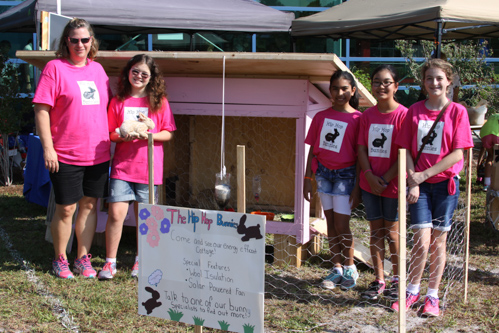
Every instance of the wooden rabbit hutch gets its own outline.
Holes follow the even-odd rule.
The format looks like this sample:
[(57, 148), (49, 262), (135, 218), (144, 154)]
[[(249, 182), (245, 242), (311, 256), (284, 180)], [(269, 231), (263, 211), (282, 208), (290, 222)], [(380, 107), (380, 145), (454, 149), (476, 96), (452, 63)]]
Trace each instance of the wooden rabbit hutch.
[[(225, 55), (225, 97), (224, 102), (225, 124), (225, 164), (227, 171), (233, 175), (231, 183), (233, 194), (229, 206), (236, 207), (236, 146), (242, 145), (246, 146), (246, 187), (248, 212), (255, 210), (289, 213), (294, 213), (294, 222), (267, 221), (266, 232), (274, 235), (274, 252), (275, 262), (300, 266), (302, 257), (301, 246), (310, 242), (314, 235), (314, 230), (310, 228), (311, 205), (302, 198), (303, 176), (309, 147), (304, 144), (304, 138), (314, 115), (330, 106), (328, 86), (330, 77), (337, 69), (348, 70), (335, 54), (179, 52), (147, 52), (159, 65), (165, 77), (169, 102), (175, 117), (177, 128), (173, 141), (165, 144), (165, 179), (160, 204), (209, 209), (217, 209), (212, 196), (215, 180), (215, 174), (220, 172), (221, 162), (222, 105), (223, 95), (223, 59)], [(113, 82), (125, 64), (136, 52), (99, 51), (97, 61), (102, 64), (110, 77), (114, 77)], [(18, 57), (41, 69), (55, 54), (49, 51), (17, 51)], [(361, 105), (370, 106), (374, 104), (374, 99), (364, 87), (360, 85)], [(261, 191), (257, 202), (253, 193), (255, 179), (259, 179)]]

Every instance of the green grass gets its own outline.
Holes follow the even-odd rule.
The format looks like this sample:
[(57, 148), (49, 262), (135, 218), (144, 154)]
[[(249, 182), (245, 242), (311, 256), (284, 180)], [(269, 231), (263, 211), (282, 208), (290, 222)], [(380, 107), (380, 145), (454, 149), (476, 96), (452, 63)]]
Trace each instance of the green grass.
[[(194, 326), (168, 320), (138, 315), (137, 281), (129, 277), (135, 254), (135, 236), (133, 232), (125, 232), (119, 249), (118, 260), (118, 272), (114, 279), (109, 281), (86, 280), (78, 277), (71, 281), (57, 279), (50, 273), (53, 254), (52, 245), (45, 241), (45, 208), (26, 202), (22, 196), (22, 186), (13, 189), (0, 188), (0, 228), (4, 234), (0, 241), (0, 332), (67, 332), (72, 324), (81, 332), (194, 332)], [(375, 302), (359, 302), (358, 291), (325, 293), (317, 285), (325, 271), (312, 260), (300, 268), (288, 267), (281, 269), (266, 264), (265, 324), (266, 332), (360, 332), (369, 328), (373, 332), (397, 331), (397, 316)], [(419, 318), (413, 316), (408, 319), (416, 322), (415, 326), (407, 328), (411, 332), (488, 332), (499, 331), (499, 235), (485, 220), (485, 195), (478, 186), (473, 185), (468, 302), (463, 304), (461, 285), (458, 281), (450, 292), (453, 300), (445, 310), (444, 316), (419, 322)], [(96, 268), (102, 267), (105, 260), (105, 249), (94, 245), (91, 251), (93, 257), (92, 262)], [(359, 280), (359, 288), (366, 287), (373, 277), (372, 270), (362, 268), (363, 274)], [(70, 263), (74, 262), (75, 250), (68, 255)], [(219, 332), (222, 330), (205, 328), (204, 332)], [(368, 233), (368, 228), (362, 227), (363, 233)], [(273, 237), (267, 234), (267, 240), (272, 241)], [(316, 295), (326, 295), (322, 299)], [(367, 323), (363, 318), (371, 318)]]

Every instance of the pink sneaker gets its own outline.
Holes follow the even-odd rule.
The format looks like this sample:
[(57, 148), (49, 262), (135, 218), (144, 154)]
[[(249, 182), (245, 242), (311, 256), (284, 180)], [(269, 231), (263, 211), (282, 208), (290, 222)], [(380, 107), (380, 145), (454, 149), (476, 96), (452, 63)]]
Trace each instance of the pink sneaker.
[(138, 260), (136, 260), (132, 268), (131, 277), (136, 278), (138, 278), (139, 270), (139, 264)]
[(82, 275), (86, 278), (95, 278), (97, 274), (95, 270), (93, 268), (90, 261), (91, 257), (91, 254), (90, 254), (82, 256), (83, 257), (79, 259), (75, 260), (74, 265), (75, 266), (73, 270), (74, 273)]
[[(420, 297), (420, 294), (415, 295), (408, 292), (406, 294), (406, 310), (407, 310), (414, 304), (419, 301)], [(391, 309), (396, 312), (400, 311), (399, 310), (399, 302), (397, 301), (392, 304)]]
[(433, 317), (438, 317), (439, 315), (439, 299), (431, 296), (426, 296), (425, 301), (424, 307), (423, 309), (422, 316)]
[(60, 254), (58, 259), (53, 261), (52, 266), (53, 264), (53, 270), (55, 275), (60, 278), (66, 279), (70, 279), (74, 278), (74, 277), (69, 268), (69, 264), (62, 254)]

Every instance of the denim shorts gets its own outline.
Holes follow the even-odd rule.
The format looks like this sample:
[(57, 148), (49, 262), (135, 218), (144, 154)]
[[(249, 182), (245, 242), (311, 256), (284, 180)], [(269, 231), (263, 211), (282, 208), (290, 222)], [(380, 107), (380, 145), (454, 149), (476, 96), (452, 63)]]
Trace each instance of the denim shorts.
[(345, 195), (350, 196), (355, 184), (356, 172), (356, 165), (342, 169), (332, 170), (328, 169), (319, 162), (318, 167), (315, 174), (315, 178), (317, 183), (317, 192), (324, 193), (330, 195)]
[(420, 191), (420, 195), (417, 202), (409, 205), (409, 209), (411, 218), (411, 229), (432, 228), (441, 231), (448, 231), (451, 229), (453, 213), (457, 207), (459, 195), (459, 185), (458, 178), (454, 177), (451, 181), (456, 182), (456, 192), (453, 196), (448, 193), (448, 181), (445, 181), (433, 184), (425, 182), (419, 185)]
[(394, 222), (398, 221), (398, 198), (390, 198), (376, 195), (362, 189), (362, 197), (368, 221), (372, 221), (382, 219), (386, 221)]
[[(140, 203), (149, 203), (149, 186), (146, 184), (135, 183), (117, 179), (110, 178), (109, 195), (106, 202), (125, 202), (136, 201)], [(156, 197), (157, 191), (157, 186), (154, 187)]]

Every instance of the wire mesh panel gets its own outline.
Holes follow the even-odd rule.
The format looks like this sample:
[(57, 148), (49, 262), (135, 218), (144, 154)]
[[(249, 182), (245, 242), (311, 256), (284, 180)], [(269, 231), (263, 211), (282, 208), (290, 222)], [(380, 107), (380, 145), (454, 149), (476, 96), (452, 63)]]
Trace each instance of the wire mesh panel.
[[(370, 262), (356, 261), (356, 265), (360, 275), (354, 288), (345, 291), (339, 287), (329, 290), (321, 287), (322, 280), (329, 274), (332, 264), (328, 248), (328, 241), (326, 237), (318, 235), (320, 250), (317, 254), (308, 245), (305, 250), (307, 258), (300, 268), (284, 265), (275, 265), (272, 249), (275, 237), (267, 234), (267, 259), (265, 280), (266, 306), (266, 327), (277, 332), (289, 330), (301, 326), (305, 331), (322, 326), (329, 329), (333, 328), (347, 332), (363, 331), (369, 326), (375, 331), (397, 331), (398, 316), (390, 309), (394, 301), (385, 292), (372, 299), (365, 299), (362, 294), (376, 278)], [(455, 212), (453, 226), (447, 237), (447, 258), (439, 291), (441, 315), (445, 315), (445, 309), (454, 303), (462, 300), (462, 295), (464, 244), (464, 219), (466, 208), (462, 203)], [(407, 313), (407, 329), (423, 328), (429, 320), (439, 320), (421, 318), (421, 310), (429, 278), (429, 259), (426, 263), (421, 284), (421, 299)], [(356, 246), (369, 250), (369, 224), (361, 210), (355, 210), (350, 223)], [(414, 245), (414, 234), (410, 228), (407, 231), (407, 246), (406, 250), (408, 273), (411, 269), (411, 250)], [(386, 245), (385, 254), (385, 280), (388, 289), (390, 285), (391, 271), (386, 271), (386, 266), (390, 266), (390, 251)], [(299, 311), (295, 315), (302, 322), (293, 324), (293, 313)], [(290, 254), (296, 251), (290, 244)]]
[[(333, 263), (329, 249), (329, 242), (340, 242), (344, 235), (340, 235), (335, 239), (328, 239), (325, 219), (313, 217), (321, 214), (320, 206), (316, 195), (311, 204), (311, 240), (305, 244), (298, 244), (294, 235), (266, 234), (265, 298), (265, 332), (318, 331), (360, 332), (369, 329), (373, 332), (380, 331), (397, 331), (398, 316), (390, 309), (395, 299), (387, 297), (385, 291), (376, 297), (367, 298), (362, 295), (376, 278), (372, 266), (370, 250), (370, 228), (362, 204), (351, 213), (350, 226), (354, 239), (356, 266), (360, 275), (353, 288), (346, 290), (340, 288), (326, 289), (321, 285), (323, 280), (331, 271)], [(236, 150), (237, 145), (244, 145), (246, 150), (246, 167), (245, 171), (247, 212), (259, 212), (266, 215), (267, 219), (292, 224), (293, 219), (295, 196), (302, 198), (303, 193), (295, 193), (296, 143), (296, 118), (256, 117), (227, 117), (225, 121), (226, 155), (225, 164), (231, 176), (232, 195), (226, 209), (237, 209), (236, 173), (237, 169)], [(165, 144), (165, 204), (206, 209), (220, 209), (214, 197), (215, 175), (220, 172), (220, 147), (221, 133), (220, 117), (208, 116), (176, 115), (175, 119), (178, 129), (173, 142)], [(446, 263), (439, 292), (441, 314), (445, 315), (445, 309), (462, 298), (465, 215), (465, 194), (462, 190), (458, 208), (454, 213), (453, 226), (447, 237)], [(421, 284), (421, 300), (407, 312), (407, 329), (423, 328), (431, 319), (421, 319), (420, 310), (429, 280), (429, 261), (424, 259), (425, 266)], [(384, 244), (384, 263), (386, 290), (391, 287), (392, 267), (390, 247), (385, 239)], [(414, 246), (414, 232), (408, 227), (406, 252), (408, 272), (411, 268), (411, 250)], [(410, 215), (405, 211), (407, 218), (410, 226)], [(387, 235), (388, 230), (381, 230), (381, 234)]]
[[(237, 145), (244, 145), (246, 149), (246, 195), (248, 212), (259, 211), (272, 213), (277, 221), (283, 213), (292, 213), (294, 209), (295, 151), (295, 142), (296, 120), (292, 118), (238, 117), (227, 117), (225, 122), (225, 164), (227, 171), (231, 176), (232, 195), (226, 208), (235, 210), (237, 205), (236, 190), (236, 172), (237, 168), (236, 153)], [(168, 201), (178, 205), (207, 209), (219, 209), (213, 195), (216, 173), (220, 173), (221, 135), (221, 117), (211, 116), (198, 116), (176, 115), (175, 120), (178, 128), (175, 134), (175, 138), (165, 153), (165, 178), (175, 180), (175, 189), (166, 189)], [(258, 195), (252, 191), (259, 188)], [(258, 183), (252, 186), (256, 178)]]

